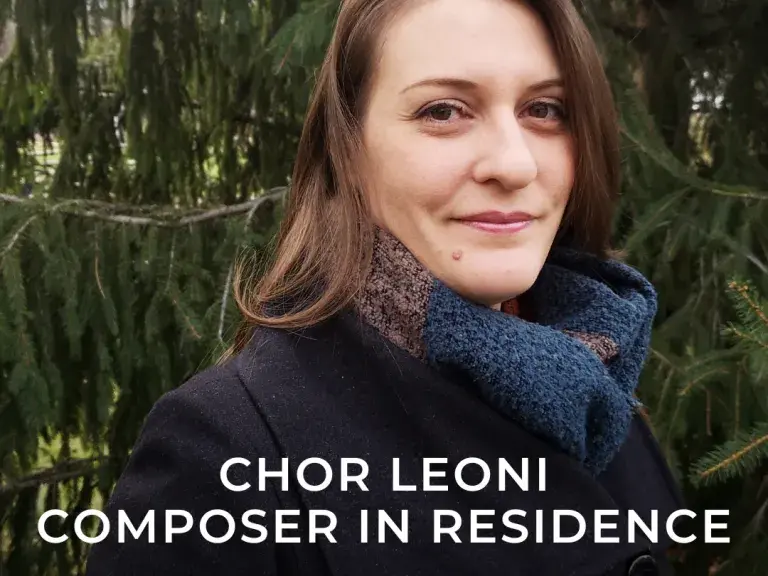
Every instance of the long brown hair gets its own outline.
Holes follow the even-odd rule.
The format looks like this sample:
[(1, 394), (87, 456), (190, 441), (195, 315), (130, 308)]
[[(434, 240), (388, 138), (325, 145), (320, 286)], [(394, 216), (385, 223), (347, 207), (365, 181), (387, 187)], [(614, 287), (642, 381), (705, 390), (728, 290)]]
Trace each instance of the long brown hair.
[[(285, 215), (280, 227), (272, 265), (260, 279), (241, 265), (235, 280), (235, 299), (244, 318), (234, 343), (225, 358), (243, 349), (256, 325), (293, 329), (310, 326), (331, 317), (351, 303), (367, 276), (373, 242), (373, 228), (364, 198), (362, 177), (356, 164), (362, 153), (361, 124), (381, 35), (395, 16), (413, 0), (343, 0), (329, 47), (324, 58), (308, 108), (296, 156)], [(613, 99), (596, 46), (571, 0), (532, 0), (527, 4), (540, 15), (551, 35), (564, 83), (567, 111), (577, 157), (574, 185), (557, 241), (604, 257), (608, 253), (614, 204), (620, 178), (618, 130)]]

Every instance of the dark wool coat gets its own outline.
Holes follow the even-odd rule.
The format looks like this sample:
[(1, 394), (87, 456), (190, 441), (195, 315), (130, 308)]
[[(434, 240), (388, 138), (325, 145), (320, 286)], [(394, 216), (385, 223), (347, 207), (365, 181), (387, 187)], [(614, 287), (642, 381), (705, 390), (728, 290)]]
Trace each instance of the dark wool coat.
[[(669, 573), (663, 552), (671, 543), (660, 529), (661, 543), (653, 545), (638, 530), (636, 543), (628, 543), (624, 515), (606, 520), (618, 523), (620, 529), (603, 531), (606, 536), (618, 535), (620, 543), (594, 543), (594, 509), (634, 510), (646, 519), (650, 510), (658, 510), (660, 527), (669, 513), (684, 506), (647, 424), (637, 415), (621, 451), (597, 480), (586, 473), (577, 462), (489, 407), (461, 377), (440, 373), (412, 357), (350, 312), (302, 333), (260, 329), (246, 350), (226, 365), (210, 368), (163, 397), (151, 411), (129, 462), (105, 510), (112, 526), (108, 538), (92, 547), (87, 576), (186, 576), (190, 574), (240, 576), (433, 576), (456, 575), (511, 576), (649, 576)], [(486, 490), (464, 491), (445, 478), (434, 479), (435, 484), (450, 483), (449, 491), (423, 491), (422, 459), (429, 457), (448, 458), (447, 478), (452, 480), (454, 465), (466, 457), (480, 458), (490, 465), (494, 478)], [(318, 457), (330, 462), (335, 479), (325, 491), (308, 491), (293, 481), (285, 492), (276, 478), (267, 478), (264, 491), (259, 490), (258, 459), (265, 457), (267, 470), (279, 469), (279, 457), (288, 457), (292, 473), (303, 459)], [(301, 535), (302, 543), (275, 543), (274, 516), (279, 509), (299, 510), (301, 526), (311, 510), (330, 510), (336, 515), (335, 544), (321, 534), (313, 545), (304, 530), (286, 530), (285, 536)], [(537, 466), (533, 464), (530, 490), (523, 491), (509, 481), (506, 491), (498, 491), (497, 459), (504, 458), (518, 470), (522, 458), (546, 458), (546, 491), (538, 491)], [(572, 544), (551, 543), (552, 510), (578, 510), (588, 522), (586, 536)], [(234, 536), (225, 543), (211, 544), (200, 536), (199, 522), (206, 512), (216, 509), (229, 511), (236, 523)], [(369, 466), (365, 492), (353, 483), (346, 492), (339, 489), (339, 458), (363, 458)], [(126, 531), (124, 543), (118, 544), (118, 510), (123, 510), (137, 528), (149, 509), (155, 510), (155, 544), (148, 543), (146, 531), (136, 540)], [(454, 510), (463, 520), (457, 544), (446, 535), (440, 544), (433, 543), (433, 510)], [(385, 510), (399, 523), (401, 510), (409, 510), (408, 543), (401, 543), (390, 529), (384, 543), (378, 543), (376, 510)], [(185, 510), (192, 515), (193, 529), (166, 544), (163, 516), (167, 509)], [(521, 536), (501, 523), (503, 513), (516, 508), (527, 512), (511, 521), (528, 526), (529, 537), (521, 543), (506, 543), (500, 538)], [(245, 510), (264, 510), (265, 517), (250, 517), (270, 532), (262, 543), (245, 543), (240, 537), (260, 534), (240, 521)], [(246, 458), (252, 466), (232, 466), (228, 477), (233, 484), (252, 483), (249, 490), (235, 492), (225, 488), (220, 479), (221, 464), (233, 457)], [(496, 537), (496, 543), (470, 543), (471, 510), (492, 511), (479, 517), (478, 537)], [(418, 485), (418, 491), (392, 491), (393, 458), (399, 458), (401, 483)], [(534, 511), (543, 510), (545, 543), (535, 543)], [(369, 544), (360, 543), (360, 510), (369, 510)], [(228, 529), (221, 517), (207, 523), (210, 534), (221, 537)], [(320, 466), (308, 466), (307, 479), (319, 479)], [(574, 533), (576, 524), (563, 523), (565, 535)]]

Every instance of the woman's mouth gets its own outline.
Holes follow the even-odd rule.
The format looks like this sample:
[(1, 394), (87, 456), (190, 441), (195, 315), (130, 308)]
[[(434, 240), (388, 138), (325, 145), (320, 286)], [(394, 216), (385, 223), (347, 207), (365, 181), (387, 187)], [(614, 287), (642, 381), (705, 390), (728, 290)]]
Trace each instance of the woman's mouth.
[(467, 216), (457, 219), (461, 223), (482, 231), (499, 234), (510, 234), (518, 232), (526, 228), (534, 221), (534, 217), (527, 213), (519, 212), (506, 213), (497, 211), (488, 211)]

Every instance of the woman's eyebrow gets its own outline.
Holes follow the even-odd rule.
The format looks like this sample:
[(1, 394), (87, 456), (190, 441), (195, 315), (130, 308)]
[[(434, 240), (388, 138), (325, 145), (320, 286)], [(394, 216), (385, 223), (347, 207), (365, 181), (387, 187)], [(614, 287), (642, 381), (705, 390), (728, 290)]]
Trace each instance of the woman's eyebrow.
[(430, 78), (422, 80), (408, 86), (401, 91), (401, 94), (416, 88), (424, 86), (429, 86), (450, 87), (468, 91), (473, 91), (478, 89), (478, 84), (468, 79), (444, 77), (446, 78)]
[(549, 88), (557, 87), (561, 88), (565, 85), (561, 77), (554, 77), (536, 83), (528, 87), (527, 91), (536, 91), (543, 90)]
[[(479, 85), (475, 82), (463, 78), (442, 77), (438, 78), (428, 78), (412, 84), (401, 90), (401, 94), (419, 87), (428, 86), (449, 87), (467, 91), (475, 91), (479, 89)], [(563, 87), (563, 80), (559, 77), (554, 77), (534, 83), (526, 88), (527, 92), (537, 91), (554, 87)]]

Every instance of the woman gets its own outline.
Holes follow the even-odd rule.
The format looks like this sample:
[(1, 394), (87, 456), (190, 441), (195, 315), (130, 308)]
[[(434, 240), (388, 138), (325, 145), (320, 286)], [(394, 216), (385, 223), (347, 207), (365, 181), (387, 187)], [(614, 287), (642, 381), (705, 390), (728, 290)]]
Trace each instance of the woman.
[[(122, 509), (135, 525), (154, 508), (156, 541), (167, 542), (169, 522), (177, 529), (170, 542), (156, 548), (127, 534), (120, 545), (115, 530), (92, 551), (88, 574), (439, 575), (646, 575), (666, 573), (667, 536), (627, 538), (630, 510), (649, 523), (654, 510), (661, 522), (682, 503), (633, 395), (647, 349), (656, 303), (654, 289), (636, 270), (609, 258), (608, 245), (613, 202), (619, 186), (617, 127), (609, 88), (591, 37), (568, 0), (538, 0), (529, 5), (513, 0), (345, 0), (306, 118), (295, 166), (289, 203), (272, 268), (256, 285), (246, 279), (237, 299), (247, 320), (231, 358), (163, 397), (154, 408), (105, 512), (116, 527)], [(503, 461), (519, 470), (519, 486), (502, 490), (495, 477)], [(553, 513), (573, 511), (560, 530), (574, 542), (558, 544)], [(337, 473), (350, 457), (357, 479), (342, 488)], [(309, 458), (321, 458), (336, 475), (320, 490), (326, 471), (316, 462), (298, 470)], [(236, 526), (215, 512), (201, 531), (202, 517), (214, 508), (231, 514)], [(596, 510), (615, 510), (600, 528), (594, 519)], [(296, 510), (278, 527), (278, 510)], [(580, 539), (577, 514), (588, 520)], [(166, 521), (167, 509), (185, 510)], [(203, 533), (227, 540), (215, 545)]]

